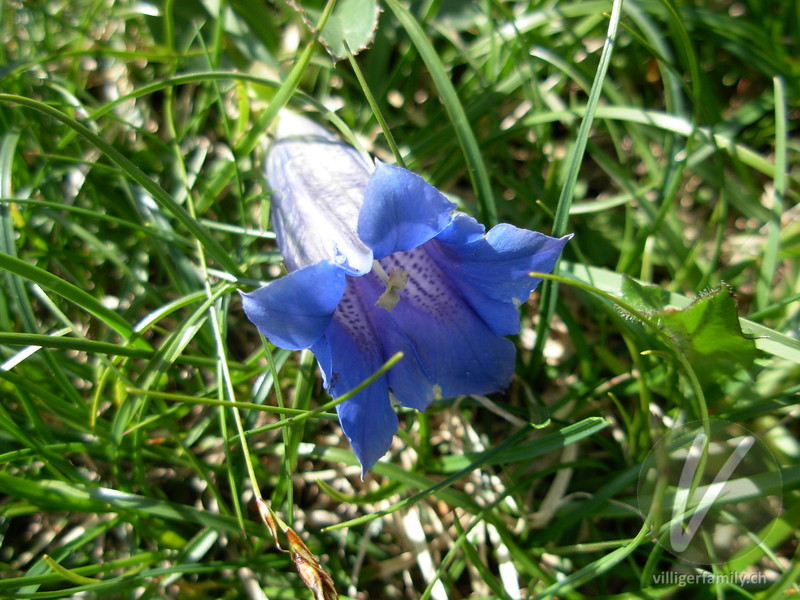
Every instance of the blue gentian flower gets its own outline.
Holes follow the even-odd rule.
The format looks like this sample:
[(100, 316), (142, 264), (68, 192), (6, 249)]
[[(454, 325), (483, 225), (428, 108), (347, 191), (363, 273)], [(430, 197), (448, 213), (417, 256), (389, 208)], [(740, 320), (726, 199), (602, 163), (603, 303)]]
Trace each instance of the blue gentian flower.
[(267, 159), (267, 182), (273, 190), (271, 213), (277, 241), (290, 273), (243, 297), (244, 311), (260, 332), (279, 348), (312, 350), (318, 362), (327, 388), (333, 398), (346, 393), (371, 375), (398, 350), (405, 356), (376, 382), (337, 406), (340, 424), (365, 472), (388, 450), (399, 423), (392, 403), (423, 411), (435, 398), (496, 392), (509, 386), (515, 366), (515, 346), (505, 337), (520, 331), (519, 308), (540, 281), (528, 272), (551, 272), (569, 236), (559, 239), (506, 224), (497, 225), (488, 232), (475, 219), (455, 211), (456, 206), (418, 175), (399, 167), (369, 160), (310, 120), (288, 113), (282, 117)]

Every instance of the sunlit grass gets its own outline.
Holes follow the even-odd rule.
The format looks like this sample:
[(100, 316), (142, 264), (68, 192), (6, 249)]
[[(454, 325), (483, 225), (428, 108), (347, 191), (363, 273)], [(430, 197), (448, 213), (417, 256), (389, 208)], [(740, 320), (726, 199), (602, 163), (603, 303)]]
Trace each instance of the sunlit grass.
[[(0, 8), (0, 552), (0, 597), (311, 598), (287, 554), (279, 552), (256, 507), (259, 494), (321, 561), (343, 598), (681, 597), (693, 591), (700, 596), (777, 598), (797, 584), (798, 460), (797, 428), (800, 222), (797, 208), (800, 10), (791, 3), (558, 2), (414, 3), (387, 1), (372, 45), (355, 58), (363, 83), (346, 59), (334, 64), (294, 10), (281, 2), (6, 2)], [(402, 160), (478, 218), (559, 234), (574, 233), (557, 276), (523, 306), (516, 376), (509, 391), (486, 398), (444, 398), (422, 415), (405, 410), (393, 449), (364, 480), (332, 414), (312, 356), (267, 346), (243, 315), (238, 294), (283, 274), (269, 223), (269, 189), (262, 173), (266, 128), (286, 104), (301, 108), (384, 161), (395, 161), (381, 124), (391, 132)], [(648, 451), (673, 424), (705, 417), (738, 422), (764, 439), (783, 473), (783, 513), (760, 549), (737, 557), (716, 571), (763, 575), (757, 587), (734, 583), (685, 589), (658, 583), (657, 574), (691, 568), (656, 545), (636, 508), (637, 477)], [(615, 304), (626, 275), (663, 288), (676, 308), (725, 281), (735, 291), (742, 330), (756, 339), (757, 360), (710, 390), (699, 385), (691, 364), (675, 358), (648, 321)], [(307, 2), (306, 18), (318, 20), (324, 4)]]

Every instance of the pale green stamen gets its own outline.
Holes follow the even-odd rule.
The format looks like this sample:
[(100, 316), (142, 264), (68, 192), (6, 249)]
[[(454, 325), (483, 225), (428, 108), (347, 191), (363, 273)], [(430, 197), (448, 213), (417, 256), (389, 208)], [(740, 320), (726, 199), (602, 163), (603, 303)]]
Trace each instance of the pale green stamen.
[(392, 311), (400, 300), (399, 290), (402, 290), (406, 285), (408, 281), (408, 273), (401, 268), (393, 268), (387, 273), (378, 261), (374, 261), (372, 270), (376, 275), (384, 284), (386, 288), (376, 302), (376, 305), (389, 311)]

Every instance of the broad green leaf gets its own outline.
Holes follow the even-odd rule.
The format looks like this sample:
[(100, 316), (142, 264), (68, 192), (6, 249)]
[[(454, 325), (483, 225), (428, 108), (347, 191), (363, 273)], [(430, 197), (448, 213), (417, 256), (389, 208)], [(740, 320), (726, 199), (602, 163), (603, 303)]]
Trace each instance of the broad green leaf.
[(679, 309), (670, 306), (670, 294), (660, 287), (643, 285), (625, 275), (621, 287), (625, 302), (640, 311), (653, 317), (654, 321), (673, 341), (676, 351), (686, 356), (704, 386), (722, 377), (728, 377), (740, 367), (747, 369), (754, 361), (756, 345), (753, 340), (744, 336), (739, 321), (736, 301), (732, 290), (726, 285), (710, 292), (701, 294), (685, 308)]

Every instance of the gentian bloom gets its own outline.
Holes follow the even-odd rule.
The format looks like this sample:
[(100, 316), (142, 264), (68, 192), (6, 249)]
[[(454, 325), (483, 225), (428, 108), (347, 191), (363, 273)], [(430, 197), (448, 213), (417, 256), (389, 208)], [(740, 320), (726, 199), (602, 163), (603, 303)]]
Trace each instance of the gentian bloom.
[(337, 398), (371, 375), (398, 350), (405, 356), (378, 380), (337, 407), (340, 424), (365, 472), (388, 450), (399, 423), (392, 402), (422, 411), (436, 398), (489, 393), (507, 388), (513, 375), (516, 347), (505, 337), (520, 331), (519, 308), (539, 282), (529, 271), (551, 272), (569, 236), (558, 239), (502, 223), (488, 231), (471, 217), (455, 211), (455, 205), (419, 176), (400, 167), (370, 161), (310, 120), (288, 113), (282, 117), (267, 159), (266, 177), (272, 190), (272, 219), (277, 241), (290, 274), (242, 297), (248, 319), (276, 346), (287, 349), (310, 349), (317, 359), (329, 394)]

